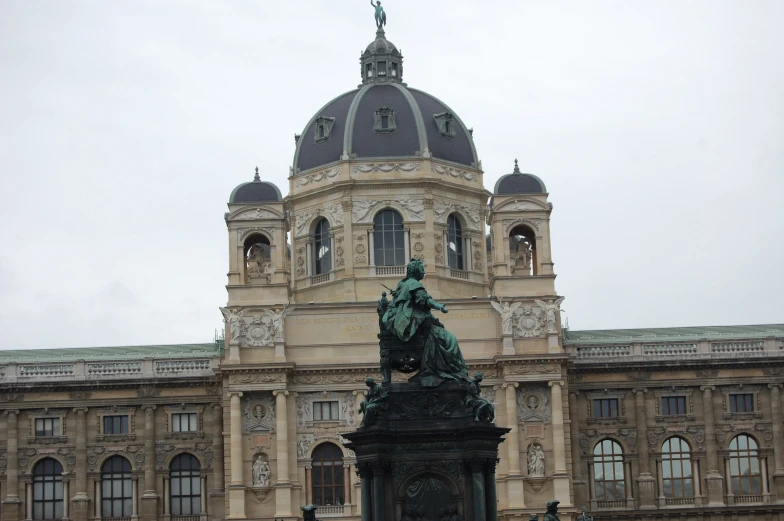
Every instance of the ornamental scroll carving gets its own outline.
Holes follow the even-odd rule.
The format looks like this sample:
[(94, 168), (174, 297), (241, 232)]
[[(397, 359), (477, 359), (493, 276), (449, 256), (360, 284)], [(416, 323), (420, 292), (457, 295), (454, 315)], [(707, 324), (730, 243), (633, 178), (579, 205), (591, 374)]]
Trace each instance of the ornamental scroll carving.
[(352, 392), (346, 391), (331, 391), (329, 392), (303, 393), (298, 393), (296, 400), (297, 428), (298, 432), (307, 431), (312, 424), (313, 420), (313, 403), (323, 401), (337, 401), (339, 405), (339, 418), (337, 420), (351, 428), (357, 428), (356, 396)]
[(99, 462), (104, 460), (107, 456), (119, 454), (135, 462), (134, 466), (136, 470), (143, 470), (145, 461), (144, 444), (118, 445), (88, 444), (87, 449), (87, 456), (88, 468), (91, 473), (100, 469), (96, 466)]
[(164, 441), (157, 441), (155, 446), (156, 456), (156, 469), (161, 471), (167, 469), (167, 461), (172, 454), (183, 452), (194, 452), (201, 455), (205, 468), (209, 469), (213, 468), (212, 440), (205, 440), (207, 441), (192, 443), (175, 443)]
[(664, 440), (672, 436), (684, 436), (694, 441), (697, 447), (696, 450), (700, 451), (704, 450), (705, 434), (703, 427), (689, 426), (680, 426), (662, 427), (657, 425), (648, 427), (647, 439), (651, 451), (654, 453)]
[(407, 172), (420, 171), (420, 163), (379, 163), (377, 164), (363, 164), (352, 166), (352, 173), (370, 173), (376, 171), (386, 173), (397, 171)]
[(381, 200), (356, 200), (352, 202), (352, 219), (354, 223), (370, 222), (372, 215), (374, 209), (383, 204), (388, 206), (394, 202), (394, 204), (404, 209), (407, 215), (407, 220), (412, 221), (423, 221), (425, 206), (423, 200), (413, 199), (400, 199), (393, 201), (389, 200), (385, 201)]
[(434, 218), (435, 222), (445, 223), (448, 215), (456, 211), (460, 212), (466, 219), (468, 227), (477, 231), (482, 223), (481, 214), (479, 206), (450, 202), (449, 203), (438, 200), (434, 200), (433, 208)]
[(231, 343), (245, 347), (269, 347), (274, 346), (276, 342), (283, 342), (284, 336), (284, 317), (294, 308), (285, 308), (281, 310), (263, 310), (260, 314), (253, 316), (244, 316), (244, 310), (231, 310), (227, 308), (220, 308), (225, 320), (229, 325)]
[(334, 178), (340, 174), (340, 168), (333, 168), (296, 178), (295, 185), (297, 188), (311, 184), (315, 184), (325, 180)]
[(458, 178), (463, 179), (469, 181), (476, 181), (477, 175), (473, 173), (451, 167), (445, 166), (435, 163), (434, 163), (432, 167), (433, 171), (439, 174), (443, 175), (447, 175), (454, 178)]
[(535, 229), (535, 231), (539, 234), (541, 225), (541, 219), (519, 219), (515, 220), (503, 220), (504, 230), (505, 234), (508, 234), (511, 229), (515, 226), (519, 224), (526, 224)]
[(637, 428), (618, 428), (616, 429), (586, 429), (580, 431), (580, 446), (582, 455), (587, 455), (591, 453), (595, 444), (601, 439), (609, 437), (621, 438), (626, 444), (630, 453), (636, 453), (637, 449)]
[(770, 447), (773, 439), (772, 424), (761, 422), (734, 422), (730, 423), (721, 423), (716, 425), (716, 442), (723, 444), (727, 442), (736, 435), (742, 433), (753, 433), (758, 438), (762, 439), (765, 447)]
[(521, 388), (517, 394), (517, 408), (518, 422), (530, 421), (534, 420), (549, 421), (551, 413), (550, 410), (550, 394), (548, 389), (544, 388)]
[(274, 235), (275, 228), (271, 227), (251, 227), (247, 228), (240, 228), (237, 230), (239, 242), (243, 242), (245, 238), (253, 233), (261, 232), (267, 235), (271, 239)]
[(32, 460), (39, 456), (51, 456), (56, 457), (59, 461), (64, 462), (69, 472), (73, 472), (76, 464), (75, 445), (63, 445), (58, 447), (46, 447), (20, 446), (18, 449), (18, 460), (20, 469), (23, 473), (33, 471), (27, 468)]
[[(491, 304), (501, 317), (502, 321), (502, 329), (505, 334), (512, 334), (514, 338), (527, 338), (545, 336), (550, 330), (549, 326), (554, 325), (554, 321), (551, 322), (550, 311), (541, 305), (524, 305), (523, 303), (491, 302)], [(553, 318), (556, 311), (553, 311)]]
[(258, 430), (274, 431), (276, 424), (276, 412), (274, 399), (270, 393), (264, 393), (258, 395), (245, 397), (243, 405), (243, 430), (247, 432)]
[(249, 220), (272, 219), (279, 219), (280, 216), (269, 210), (261, 208), (256, 208), (254, 209), (244, 210), (240, 213), (232, 218), (234, 220)]
[[(327, 433), (319, 435), (309, 434), (297, 434), (297, 459), (306, 459), (310, 448), (316, 443), (322, 440), (335, 441), (342, 445), (348, 441), (338, 433)], [(354, 451), (344, 447), (349, 457), (356, 457)]]
[(249, 384), (270, 383), (285, 382), (285, 375), (279, 373), (279, 374), (250, 373), (248, 374), (229, 374), (229, 384)]

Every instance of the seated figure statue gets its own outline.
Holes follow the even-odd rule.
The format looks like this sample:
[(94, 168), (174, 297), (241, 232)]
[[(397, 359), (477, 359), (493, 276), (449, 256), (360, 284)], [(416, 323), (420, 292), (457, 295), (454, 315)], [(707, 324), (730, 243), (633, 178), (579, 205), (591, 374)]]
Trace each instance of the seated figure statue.
[(436, 387), (445, 380), (469, 381), (466, 364), (460, 350), (456, 337), (445, 329), (429, 310), (434, 309), (447, 313), (446, 306), (433, 300), (424, 288), (421, 282), (425, 275), (424, 265), (421, 260), (413, 259), (408, 263), (406, 276), (391, 293), (392, 300), (388, 303), (381, 319), (384, 329), (403, 342), (409, 342), (420, 330), (427, 333), (424, 343), (419, 374), (415, 377), (423, 387)]

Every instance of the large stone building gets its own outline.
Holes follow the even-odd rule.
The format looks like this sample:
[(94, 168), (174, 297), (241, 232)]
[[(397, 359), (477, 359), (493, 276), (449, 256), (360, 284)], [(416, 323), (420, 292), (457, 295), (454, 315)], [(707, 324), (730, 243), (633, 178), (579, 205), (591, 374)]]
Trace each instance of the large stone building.
[[(0, 373), (0, 489), (3, 521), (132, 519), (178, 521), (233, 519), (294, 519), (304, 504), (317, 503), (319, 518), (358, 519), (362, 501), (353, 453), (343, 447), (341, 434), (358, 428), (366, 376), (379, 377), (376, 303), (383, 285), (395, 286), (411, 257), (426, 261), (426, 288), (451, 311), (440, 318), (459, 340), (471, 372), (483, 372), (485, 396), (496, 404), (496, 424), (511, 429), (499, 453), (497, 480), (499, 516), (522, 521), (555, 497), (567, 518), (584, 509), (602, 518), (784, 520), (784, 439), (780, 393), (784, 379), (784, 325), (568, 332), (561, 324), (551, 242), (550, 216), (553, 209), (544, 181), (515, 167), (488, 191), (469, 127), (441, 100), (403, 84), (403, 58), (381, 30), (361, 56), (362, 85), (322, 106), (297, 137), (287, 196), (260, 174), (231, 193), (225, 219), (229, 236), (226, 339), (212, 344), (0, 352)], [(425, 469), (461, 487), (465, 468)], [(402, 472), (395, 466), (385, 471), (402, 488)]]

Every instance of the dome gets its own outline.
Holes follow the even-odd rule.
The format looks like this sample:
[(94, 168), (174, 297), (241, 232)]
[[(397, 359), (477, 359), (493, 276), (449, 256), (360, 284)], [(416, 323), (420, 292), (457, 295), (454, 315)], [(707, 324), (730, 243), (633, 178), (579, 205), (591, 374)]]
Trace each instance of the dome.
[(236, 187), (232, 192), (230, 196), (229, 204), (244, 203), (277, 202), (282, 202), (282, 196), (280, 191), (277, 186), (269, 182), (261, 181), (257, 166), (253, 181), (244, 183)]
[(496, 183), (494, 189), (494, 195), (511, 195), (524, 194), (545, 193), (547, 192), (545, 184), (535, 175), (520, 172), (517, 159), (515, 162), (514, 172), (501, 177)]
[(298, 137), (293, 164), (294, 175), (324, 166), (343, 159), (362, 159), (381, 158), (391, 160), (422, 157), (429, 153), (431, 157), (474, 168), (478, 167), (478, 159), (470, 131), (450, 107), (431, 94), (409, 87), (402, 82), (403, 67), (402, 56), (396, 47), (385, 38), (383, 29), (378, 29), (375, 40), (369, 44), (360, 58), (363, 84), (356, 89), (342, 94), (326, 104), (312, 117)]

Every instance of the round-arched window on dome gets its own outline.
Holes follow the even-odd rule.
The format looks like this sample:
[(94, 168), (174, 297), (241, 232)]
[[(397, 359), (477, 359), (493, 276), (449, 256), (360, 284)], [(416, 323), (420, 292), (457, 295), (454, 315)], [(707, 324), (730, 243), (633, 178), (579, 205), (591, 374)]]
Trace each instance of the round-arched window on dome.
[(374, 246), (374, 266), (403, 266), (406, 264), (405, 255), (405, 241), (402, 215), (396, 211), (392, 210), (383, 210), (374, 216)]
[(330, 237), (330, 228), (329, 223), (326, 218), (321, 218), (316, 224), (314, 234), (314, 267), (316, 275), (326, 274), (330, 272), (332, 268), (332, 257)]
[(462, 227), (459, 220), (455, 214), (450, 214), (447, 220), (447, 256), (448, 266), (453, 269), (464, 270), (464, 241), (462, 233)]

